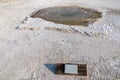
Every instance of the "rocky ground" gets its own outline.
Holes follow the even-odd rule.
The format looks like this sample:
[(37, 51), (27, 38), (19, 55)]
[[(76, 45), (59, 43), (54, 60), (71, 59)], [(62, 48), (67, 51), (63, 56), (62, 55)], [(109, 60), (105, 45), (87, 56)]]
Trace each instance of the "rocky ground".
[[(119, 6), (120, 4), (120, 0), (83, 0), (29, 0), (0, 0), (0, 80), (120, 80), (120, 10)], [(77, 26), (72, 26), (60, 24), (52, 23), (54, 22), (49, 22), (39, 18), (31, 18), (30, 15), (34, 12), (40, 9), (53, 6), (63, 6), (68, 5), (66, 6), (75, 5), (95, 9), (96, 9), (102, 12), (103, 17), (99, 19), (92, 25), (87, 26), (89, 27)], [(74, 76), (70, 76), (56, 75), (49, 70), (45, 65), (46, 64), (54, 64), (56, 63), (75, 63), (77, 64), (86, 63), (88, 67), (88, 76), (86, 77)]]

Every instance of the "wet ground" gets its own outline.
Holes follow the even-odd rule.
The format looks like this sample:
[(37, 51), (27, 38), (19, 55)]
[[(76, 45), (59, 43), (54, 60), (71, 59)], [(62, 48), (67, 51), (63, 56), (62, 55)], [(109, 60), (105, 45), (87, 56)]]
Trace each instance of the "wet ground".
[(54, 6), (56, 7), (51, 7), (43, 9), (42, 9), (38, 11), (30, 17), (35, 18), (40, 18), (50, 21), (57, 23), (65, 24), (70, 25), (79, 25), (88, 26), (88, 24), (95, 22), (97, 18), (101, 18), (102, 17), (101, 12), (96, 11), (91, 9), (84, 8), (75, 6)]

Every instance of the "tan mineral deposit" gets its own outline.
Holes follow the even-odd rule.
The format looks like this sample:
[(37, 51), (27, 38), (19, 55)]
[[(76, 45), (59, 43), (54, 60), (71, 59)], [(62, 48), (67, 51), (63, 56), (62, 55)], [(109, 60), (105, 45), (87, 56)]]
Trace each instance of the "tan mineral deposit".
[(0, 80), (120, 80), (120, 0), (0, 0)]

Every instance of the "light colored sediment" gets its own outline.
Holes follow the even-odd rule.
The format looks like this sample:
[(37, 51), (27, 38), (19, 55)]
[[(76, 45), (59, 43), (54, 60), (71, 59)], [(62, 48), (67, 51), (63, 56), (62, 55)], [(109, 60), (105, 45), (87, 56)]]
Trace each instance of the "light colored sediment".
[[(14, 2), (0, 2), (0, 80), (82, 80), (119, 80), (120, 78), (120, 40), (119, 36), (120, 32), (119, 27), (120, 20), (119, 7), (120, 1), (116, 0), (83, 0), (74, 0), (76, 1), (70, 0), (18, 0)], [(39, 19), (34, 19), (29, 17), (33, 12), (38, 10), (38, 9), (58, 5), (80, 5), (85, 7), (94, 8), (104, 12), (103, 16), (105, 17), (99, 20), (95, 24), (85, 28), (77, 26), (70, 26), (52, 23)], [(89, 74), (87, 78), (82, 77), (57, 75), (53, 74), (50, 70), (48, 70), (44, 64), (49, 63), (59, 63), (57, 62), (70, 63), (87, 63), (88, 65), (88, 72)], [(24, 19), (28, 16), (27, 20)]]

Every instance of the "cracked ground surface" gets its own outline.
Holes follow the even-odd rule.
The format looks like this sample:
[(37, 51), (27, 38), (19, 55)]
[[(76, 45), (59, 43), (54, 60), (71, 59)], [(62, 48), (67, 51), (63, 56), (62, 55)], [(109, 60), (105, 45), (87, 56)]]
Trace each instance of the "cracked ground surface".
[[(10, 0), (12, 1), (6, 0), (0, 0), (0, 80), (119, 80), (120, 78), (120, 36), (119, 38), (120, 30), (120, 15), (119, 0), (92, 0), (90, 3), (90, 0), (74, 0), (76, 1), (70, 0), (62, 0), (64, 1), (58, 0)], [(92, 25), (90, 25), (87, 27), (77, 26), (73, 26), (57, 24), (43, 20), (44, 19), (35, 18), (31, 18), (30, 16), (33, 12), (43, 8), (54, 6), (58, 6), (58, 5), (62, 6), (67, 5), (74, 5), (92, 8), (99, 10), (103, 13), (103, 17), (97, 21), (97, 22)], [(88, 65), (88, 76), (86, 77), (74, 76), (70, 76), (56, 75), (46, 68), (45, 64), (49, 63), (47, 64), (64, 63), (74, 63), (78, 64), (85, 63)]]

